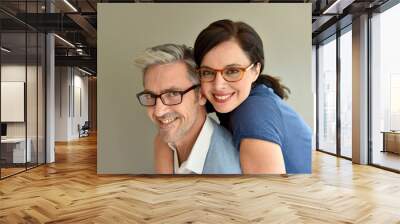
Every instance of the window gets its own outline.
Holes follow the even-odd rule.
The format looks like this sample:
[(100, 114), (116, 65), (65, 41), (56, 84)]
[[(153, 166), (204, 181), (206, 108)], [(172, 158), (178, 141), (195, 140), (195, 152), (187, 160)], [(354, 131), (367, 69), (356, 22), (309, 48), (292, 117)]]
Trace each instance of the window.
[[(0, 101), (2, 106), (0, 108), (2, 116), (1, 120), (2, 130), (2, 140), (0, 146), (0, 178), (4, 178), (11, 175), (18, 173), (45, 163), (45, 60), (46, 56), (45, 47), (45, 34), (32, 27), (29, 27), (7, 14), (0, 12), (0, 16), (3, 20), (9, 22), (1, 24), (0, 35), (1, 54), (0, 61), (0, 84), (1, 96)], [(18, 6), (15, 10), (21, 15), (25, 13), (42, 13), (43, 9), (39, 6), (44, 5), (45, 1), (37, 1), (25, 2), (19, 1)], [(0, 6), (15, 6), (15, 2), (1, 2)]]
[(336, 154), (336, 40), (334, 37), (333, 40), (327, 42), (319, 46), (318, 51), (318, 100), (318, 140), (318, 149), (324, 151)]
[(371, 54), (372, 61), (371, 84), (371, 123), (372, 156), (371, 154), (373, 164), (397, 170), (400, 170), (400, 83), (400, 65), (399, 61), (400, 43), (400, 33), (397, 26), (400, 22), (400, 3), (382, 13), (374, 15), (371, 20), (372, 44)]
[(341, 121), (340, 128), (340, 144), (341, 142), (340, 150), (340, 154), (345, 157), (352, 158), (352, 38), (351, 25), (348, 31), (343, 33), (340, 37), (340, 123)]

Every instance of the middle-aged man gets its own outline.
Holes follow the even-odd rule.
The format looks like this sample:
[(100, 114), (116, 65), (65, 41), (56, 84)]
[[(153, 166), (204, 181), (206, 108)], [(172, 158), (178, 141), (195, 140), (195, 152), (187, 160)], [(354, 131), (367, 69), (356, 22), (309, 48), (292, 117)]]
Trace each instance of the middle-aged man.
[(147, 49), (144, 53), (135, 60), (136, 65), (143, 69), (143, 77), (144, 91), (137, 94), (140, 104), (147, 108), (147, 115), (158, 128), (158, 134), (155, 141), (155, 167), (157, 173), (193, 174), (237, 174), (241, 173), (239, 157), (239, 153), (233, 146), (231, 134), (207, 115), (205, 107), (206, 100), (200, 90), (200, 82), (195, 70), (196, 66), (190, 49), (183, 45), (166, 44)]

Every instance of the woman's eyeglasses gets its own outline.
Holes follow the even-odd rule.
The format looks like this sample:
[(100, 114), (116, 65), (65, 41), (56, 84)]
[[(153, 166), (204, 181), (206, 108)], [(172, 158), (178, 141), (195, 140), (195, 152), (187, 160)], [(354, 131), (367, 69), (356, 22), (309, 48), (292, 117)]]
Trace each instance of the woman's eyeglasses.
[(223, 79), (228, 82), (234, 82), (238, 81), (242, 79), (245, 72), (249, 70), (253, 67), (255, 63), (254, 63), (245, 68), (232, 66), (222, 69), (214, 69), (206, 67), (201, 68), (197, 69), (197, 73), (199, 74), (201, 82), (210, 82), (214, 81), (216, 76), (219, 71), (223, 78)]

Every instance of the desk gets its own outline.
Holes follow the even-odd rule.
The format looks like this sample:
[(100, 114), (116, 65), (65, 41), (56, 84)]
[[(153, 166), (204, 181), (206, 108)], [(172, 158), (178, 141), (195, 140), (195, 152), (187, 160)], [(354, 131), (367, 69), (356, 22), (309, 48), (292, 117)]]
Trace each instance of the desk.
[[(8, 163), (20, 163), (31, 162), (31, 146), (32, 142), (30, 138), (26, 139), (28, 143), (25, 152), (25, 138), (7, 138), (5, 139), (1, 139), (2, 150), (1, 155), (6, 161)], [(27, 158), (27, 161), (24, 160)]]
[(382, 132), (383, 134), (383, 151), (381, 152), (390, 152), (400, 154), (400, 131), (390, 131), (386, 132)]

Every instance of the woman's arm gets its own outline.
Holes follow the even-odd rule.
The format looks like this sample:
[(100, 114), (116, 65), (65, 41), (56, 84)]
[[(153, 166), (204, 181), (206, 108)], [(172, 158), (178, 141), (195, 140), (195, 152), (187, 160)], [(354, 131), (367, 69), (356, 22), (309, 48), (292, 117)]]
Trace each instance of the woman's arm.
[(154, 140), (154, 142), (155, 170), (157, 174), (172, 174), (174, 173), (173, 162), (173, 153), (172, 151), (166, 143), (157, 135)]
[(282, 174), (286, 173), (285, 165), (281, 147), (277, 144), (268, 141), (256, 139), (244, 138), (246, 139), (242, 139), (240, 146), (240, 159), (241, 167), (243, 174)]

